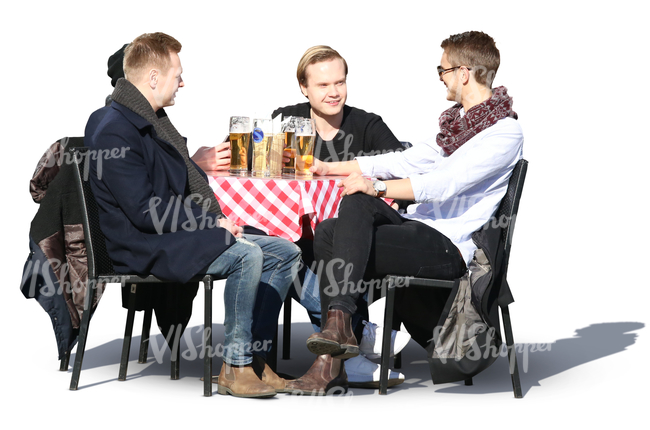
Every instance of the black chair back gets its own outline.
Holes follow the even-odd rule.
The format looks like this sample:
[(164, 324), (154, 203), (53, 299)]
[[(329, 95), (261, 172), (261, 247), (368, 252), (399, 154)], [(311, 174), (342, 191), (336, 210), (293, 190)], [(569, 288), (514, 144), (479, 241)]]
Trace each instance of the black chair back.
[(88, 264), (88, 279), (94, 279), (104, 276), (120, 276), (114, 271), (112, 262), (108, 255), (104, 235), (100, 229), (98, 209), (90, 184), (89, 177), (89, 164), (88, 159), (91, 153), (87, 147), (70, 149), (75, 161), (73, 170), (80, 194), (83, 213), (83, 223)]
[(499, 252), (501, 260), (501, 268), (500, 272), (505, 276), (507, 269), (512, 241), (515, 224), (526, 175), (528, 163), (525, 159), (521, 159), (517, 163), (512, 173), (506, 193), (501, 202), (495, 216), (493, 223), (501, 228), (500, 248)]

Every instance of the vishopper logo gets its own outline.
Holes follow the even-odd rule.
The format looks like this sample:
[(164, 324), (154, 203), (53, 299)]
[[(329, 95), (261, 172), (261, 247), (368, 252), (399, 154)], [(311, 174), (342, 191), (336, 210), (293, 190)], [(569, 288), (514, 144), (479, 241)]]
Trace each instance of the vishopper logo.
[[(481, 195), (477, 195), (467, 196), (463, 195), (445, 201), (441, 203), (437, 201), (423, 202), (425, 206), (419, 205), (417, 212), (437, 220), (442, 219), (448, 219), (460, 217), (472, 208), (485, 197)], [(483, 225), (483, 229), (496, 228), (507, 228), (514, 224), (516, 220), (516, 215), (508, 216), (503, 214), (499, 216), (493, 216)], [(426, 208), (425, 210), (420, 208)]]
[(61, 154), (59, 159), (49, 158), (45, 166), (54, 165), (55, 161), (59, 166), (63, 164), (78, 164), (84, 162), (83, 180), (87, 181), (89, 177), (90, 167), (90, 160), (94, 160), (97, 162), (96, 167), (96, 171), (97, 179), (101, 181), (103, 169), (103, 161), (113, 159), (122, 159), (126, 158), (126, 154), (130, 149), (130, 147), (120, 147), (122, 148), (102, 149), (88, 149), (84, 151), (74, 151), (74, 153), (68, 152), (66, 151)]
[(437, 219), (446, 219), (460, 217), (485, 197), (481, 195), (474, 195), (470, 196), (463, 195), (440, 202), (441, 201), (424, 201), (427, 209), (424, 215)]
[[(498, 349), (496, 345), (497, 339), (496, 330), (493, 326), (486, 330), (486, 325), (482, 323), (473, 323), (469, 327), (465, 324), (454, 326), (452, 334), (445, 334), (446, 343), (440, 342), (442, 326), (435, 326), (434, 335), (431, 340), (435, 346), (433, 358), (438, 359), (444, 364), (449, 360), (457, 360), (466, 359), (473, 361), (486, 360), (490, 358), (509, 357), (510, 374), (514, 373), (515, 358), (517, 354), (523, 355), (522, 369), (524, 373), (528, 371), (529, 353), (551, 351), (551, 343), (527, 344), (515, 344), (512, 348), (512, 355), (508, 354), (508, 346), (503, 342)], [(485, 343), (480, 346), (477, 340), (477, 336), (486, 331)], [(470, 342), (470, 347), (462, 348)]]
[(484, 225), (483, 229), (486, 230), (490, 228), (502, 228), (504, 229), (509, 227), (515, 223), (516, 219), (516, 214), (509, 217), (505, 215), (502, 215), (497, 218), (496, 216), (491, 217), (489, 221)]
[[(184, 330), (183, 339), (187, 348), (179, 353), (183, 359), (190, 361), (197, 360), (203, 360), (207, 354), (208, 357), (226, 358), (230, 359), (236, 355), (240, 356), (244, 354), (249, 354), (257, 352), (268, 352), (271, 348), (272, 344), (271, 340), (258, 341), (245, 343), (235, 343), (228, 345), (220, 344), (214, 345), (210, 348), (203, 344), (196, 345), (192, 336), (192, 330)], [(165, 338), (166, 342), (171, 348), (172, 358), (179, 352), (180, 344), (180, 336), (181, 330), (177, 330), (177, 326), (171, 326)], [(159, 345), (155, 336), (149, 340), (156, 362), (162, 365), (165, 348), (165, 344)], [(194, 333), (203, 334), (203, 339), (213, 335), (210, 327), (204, 331), (203, 327), (194, 327)]]
[(67, 280), (72, 277), (68, 275), (74, 271), (67, 262), (62, 262), (54, 257), (41, 263), (40, 260), (28, 261), (24, 270), (21, 285), (24, 285), (28, 278), (30, 281), (28, 292), (28, 297), (35, 297), (37, 289), (39, 294), (44, 297), (51, 297), (57, 294), (76, 294), (82, 292), (87, 288), (96, 288), (107, 283), (121, 283), (122, 277), (118, 276), (103, 281), (99, 284), (95, 279), (88, 282), (82, 281), (78, 278), (72, 283)]
[[(363, 294), (368, 292), (371, 298), (374, 291), (381, 289), (381, 294), (385, 296), (389, 282), (386, 278), (378, 279), (373, 279), (366, 281), (362, 279), (355, 283), (349, 280), (353, 270), (353, 263), (346, 263), (341, 259), (334, 259), (326, 264), (322, 261), (315, 261), (311, 264), (310, 269), (313, 273), (321, 273), (321, 280), (326, 286), (321, 291), (326, 295), (332, 297), (353, 293)], [(311, 283), (311, 288), (314, 290), (310, 292), (305, 289), (310, 287), (309, 283), (303, 286), (299, 276), (297, 276), (298, 272), (305, 266), (301, 261), (292, 268), (293, 285), (300, 298), (304, 299), (307, 294), (318, 297), (320, 291), (317, 291), (319, 283), (315, 282)], [(410, 279), (414, 276), (407, 276), (395, 279), (393, 286), (398, 288), (403, 287), (408, 287)], [(337, 280), (337, 274), (342, 276), (341, 281)]]
[(362, 150), (355, 153), (350, 150), (355, 137), (351, 133), (346, 135), (345, 131), (339, 129), (339, 130), (333, 140), (338, 141), (343, 140), (343, 150), (340, 155), (336, 152), (331, 144), (328, 145), (320, 136), (317, 136), (314, 152), (320, 155), (320, 159), (324, 162), (335, 162), (350, 161), (359, 156), (371, 156), (394, 152), (403, 150), (401, 148), (394, 150), (386, 150), (388, 149), (365, 151)]
[[(169, 200), (164, 206), (161, 197), (152, 197), (149, 201), (149, 208), (144, 213), (149, 214), (153, 223), (157, 234), (161, 235), (166, 232), (175, 232), (180, 229), (188, 232), (208, 229), (212, 229), (220, 227), (219, 220), (215, 215), (209, 213), (210, 201), (203, 198), (201, 194), (193, 193), (184, 198), (180, 196), (170, 196)], [(196, 208), (193, 203), (200, 208), (200, 213), (196, 215)], [(179, 223), (181, 217), (186, 220)], [(228, 235), (226, 240), (230, 240)]]
[[(157, 364), (164, 364), (164, 355), (166, 345), (170, 348), (171, 357), (179, 356), (187, 361), (202, 360), (207, 356), (211, 358), (224, 358), (229, 361), (236, 355), (253, 354), (257, 352), (269, 352), (272, 346), (272, 341), (268, 340), (226, 345), (219, 343), (209, 348), (202, 342), (198, 345), (194, 341), (193, 333), (202, 339), (206, 339), (213, 335), (211, 328), (196, 327), (185, 330), (182, 336), (186, 348), (181, 351), (181, 326), (172, 325), (165, 337), (166, 344), (159, 345), (156, 335), (148, 340)], [(354, 395), (344, 387), (338, 386), (332, 386), (326, 389), (321, 389), (316, 393), (320, 396), (324, 395), (339, 397), (343, 396), (348, 397)], [(296, 389), (287, 394), (296, 395), (303, 395), (313, 397), (314, 393), (310, 393)], [(212, 382), (217, 382), (214, 376)]]

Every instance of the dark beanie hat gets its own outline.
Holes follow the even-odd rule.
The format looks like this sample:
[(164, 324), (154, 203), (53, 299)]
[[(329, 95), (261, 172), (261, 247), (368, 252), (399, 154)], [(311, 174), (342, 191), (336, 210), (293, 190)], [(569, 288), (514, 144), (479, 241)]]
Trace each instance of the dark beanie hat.
[(124, 77), (123, 64), (124, 54), (125, 48), (129, 45), (125, 43), (125, 45), (108, 58), (108, 69), (107, 73), (110, 78), (111, 76), (111, 83), (113, 87), (115, 87), (117, 80)]

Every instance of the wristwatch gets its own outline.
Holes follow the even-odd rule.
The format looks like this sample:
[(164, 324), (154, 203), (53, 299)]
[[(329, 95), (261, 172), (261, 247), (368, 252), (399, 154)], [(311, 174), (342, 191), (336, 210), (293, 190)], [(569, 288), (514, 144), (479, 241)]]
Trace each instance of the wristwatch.
[(380, 198), (385, 196), (387, 188), (386, 184), (382, 181), (376, 179), (373, 183), (373, 187), (375, 191), (375, 197), (376, 197)]

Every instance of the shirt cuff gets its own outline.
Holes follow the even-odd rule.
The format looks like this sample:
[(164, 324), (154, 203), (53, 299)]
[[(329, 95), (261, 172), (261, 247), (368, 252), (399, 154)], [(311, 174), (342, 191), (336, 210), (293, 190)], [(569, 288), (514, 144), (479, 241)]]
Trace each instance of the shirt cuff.
[(358, 163), (362, 176), (370, 177), (374, 177), (374, 165), (371, 159), (373, 157), (363, 156), (354, 158)]
[(418, 202), (424, 202), (426, 199), (426, 195), (425, 188), (426, 182), (425, 175), (416, 175), (409, 177), (415, 201)]

